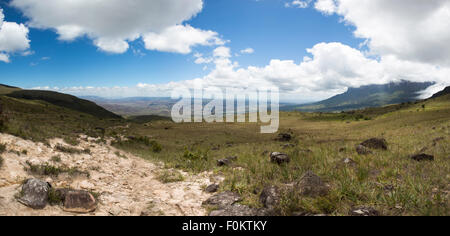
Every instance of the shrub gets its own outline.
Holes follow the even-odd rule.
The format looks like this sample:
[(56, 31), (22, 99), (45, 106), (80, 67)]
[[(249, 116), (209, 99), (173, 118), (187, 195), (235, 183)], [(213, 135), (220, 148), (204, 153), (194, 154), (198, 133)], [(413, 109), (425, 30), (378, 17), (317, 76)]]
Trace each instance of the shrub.
[(90, 175), (88, 172), (79, 170), (75, 167), (71, 168), (63, 167), (59, 167), (53, 166), (47, 163), (39, 165), (35, 165), (27, 161), (26, 163), (28, 164), (29, 168), (28, 170), (33, 174), (48, 176), (58, 176), (63, 173), (66, 173), (72, 176), (79, 175), (86, 175), (88, 178)]
[(5, 152), (6, 150), (6, 145), (5, 144), (1, 144), (0, 142), (0, 154)]
[(64, 146), (60, 144), (59, 144), (54, 148), (57, 150), (61, 152), (72, 154), (83, 154), (81, 153), (87, 154), (91, 154), (91, 150), (88, 148), (84, 149), (80, 149)]
[(61, 205), (63, 201), (63, 199), (59, 191), (55, 190), (54, 188), (50, 188), (50, 190), (48, 192), (48, 200), (49, 204), (53, 206), (56, 205)]
[(159, 174), (158, 179), (159, 180), (163, 183), (170, 183), (179, 182), (184, 180), (184, 176), (179, 172), (174, 170), (172, 171), (166, 170)]
[(61, 157), (58, 155), (51, 157), (51, 161), (56, 162), (61, 162)]
[(0, 156), (0, 169), (3, 165), (4, 160), (3, 157)]
[(162, 151), (162, 146), (158, 143), (155, 141), (151, 141), (151, 147), (153, 152), (158, 153)]

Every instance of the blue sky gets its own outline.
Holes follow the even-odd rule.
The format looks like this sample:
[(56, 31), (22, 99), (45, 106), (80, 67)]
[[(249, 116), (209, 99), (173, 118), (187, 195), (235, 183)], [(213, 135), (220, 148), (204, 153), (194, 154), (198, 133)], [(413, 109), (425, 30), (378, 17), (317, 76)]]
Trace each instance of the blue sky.
[[(140, 41), (132, 43), (133, 48), (140, 50), (147, 55), (137, 55), (130, 50), (124, 54), (116, 55), (98, 51), (91, 41), (85, 37), (77, 39), (72, 42), (61, 42), (54, 31), (30, 28), (29, 38), (31, 42), (31, 49), (35, 54), (25, 57), (13, 57), (11, 63), (0, 63), (1, 82), (27, 88), (42, 86), (55, 86), (59, 87), (74, 86), (131, 86), (141, 83), (162, 83), (197, 78), (209, 72), (202, 70), (204, 66), (193, 63), (194, 59), (191, 54), (186, 55), (174, 53), (151, 51), (146, 50)], [(272, 58), (300, 61), (307, 54), (305, 49), (313, 46), (319, 42), (344, 42), (355, 47), (363, 41), (354, 38), (348, 26), (340, 24), (337, 16), (326, 16), (312, 9), (285, 8), (284, 3), (288, 1), (274, 0), (259, 1), (249, 0), (206, 0), (202, 12), (191, 20), (184, 22), (194, 27), (219, 32), (222, 38), (231, 42), (227, 44), (236, 53), (245, 48), (253, 48), (256, 53), (241, 56), (236, 59), (241, 66), (265, 66)], [(4, 8), (5, 20), (21, 23), (27, 22), (27, 18), (23, 17), (20, 11), (3, 3), (0, 7)], [(197, 52), (208, 53), (212, 48), (200, 46), (193, 49)], [(43, 61), (42, 58), (51, 58)]]
[[(436, 49), (436, 41), (447, 39), (450, 35), (446, 23), (436, 26), (435, 22), (444, 21), (449, 16), (437, 14), (450, 8), (447, 1), (438, 1), (432, 6), (422, 7), (420, 0), (376, 3), (365, 1), (365, 5), (352, 0), (188, 0), (181, 3), (175, 0), (134, 0), (135, 5), (114, 0), (98, 1), (100, 5), (90, 7), (87, 0), (81, 0), (76, 3), (65, 0), (11, 0), (0, 2), (5, 22), (9, 22), (12, 29), (18, 32), (15, 36), (5, 30), (3, 43), (0, 35), (0, 82), (25, 88), (47, 88), (75, 94), (115, 96), (110, 93), (94, 94), (99, 90), (67, 89), (73, 87), (121, 87), (132, 88), (140, 84), (142, 89), (174, 82), (187, 85), (191, 79), (200, 78), (213, 85), (236, 84), (246, 87), (259, 84), (267, 84), (279, 86), (302, 100), (318, 100), (343, 91), (347, 88), (376, 83), (382, 83), (405, 79), (417, 81), (423, 79), (423, 71), (433, 71), (426, 79), (438, 82), (441, 87), (449, 82), (443, 75), (449, 67), (448, 47)], [(416, 29), (405, 30), (405, 26), (415, 25), (425, 27), (427, 23), (433, 25), (434, 41), (422, 38)], [(404, 14), (402, 3), (415, 6), (422, 11), (414, 12), (416, 8), (411, 8), (411, 14)], [(438, 16), (432, 19), (414, 17), (418, 14), (430, 15), (430, 11)], [(177, 25), (182, 27), (164, 35), (165, 30)], [(179, 42), (190, 50), (173, 46), (170, 42)], [(195, 63), (200, 54), (208, 63)], [(245, 54), (241, 50), (252, 48), (253, 53)], [(136, 95), (136, 91), (130, 90), (123, 94)], [(184, 29), (189, 30), (189, 34), (177, 34)], [(225, 55), (216, 55), (218, 47)], [(304, 4), (303, 8), (296, 7), (299, 2)], [(137, 11), (140, 6), (145, 11)], [(376, 12), (386, 12), (382, 16)], [(193, 43), (189, 37), (197, 39)], [(110, 12), (103, 11), (107, 6)], [(154, 33), (153, 37), (144, 35)], [(155, 10), (156, 5), (162, 9)]]

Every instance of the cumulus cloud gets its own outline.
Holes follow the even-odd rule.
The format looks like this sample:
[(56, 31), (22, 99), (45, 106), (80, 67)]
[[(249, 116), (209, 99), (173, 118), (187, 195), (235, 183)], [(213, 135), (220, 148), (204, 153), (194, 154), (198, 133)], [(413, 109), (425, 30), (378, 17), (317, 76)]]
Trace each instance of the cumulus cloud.
[(239, 52), (242, 54), (253, 54), (255, 52), (253, 48), (247, 48), (242, 50)]
[(307, 8), (312, 1), (313, 0), (293, 0), (295, 1), (285, 3), (285, 7), (292, 7), (303, 8)]
[(172, 52), (186, 54), (191, 53), (193, 47), (199, 45), (205, 46), (218, 45), (223, 45), (225, 42), (218, 37), (218, 33), (211, 31), (206, 31), (194, 28), (189, 25), (175, 25), (164, 30), (160, 33), (150, 33), (144, 34), (143, 39), (145, 44), (145, 48), (149, 50), (155, 50), (167, 52)]
[(5, 21), (4, 18), (3, 9), (0, 9), (0, 61), (6, 62), (6, 63), (10, 62), (10, 54), (17, 52), (25, 52), (30, 46), (30, 41), (28, 38), (29, 29), (25, 25), (12, 22)]
[(147, 49), (183, 53), (189, 53), (192, 46), (201, 45), (217, 45), (223, 43), (215, 32), (199, 30), (187, 25), (180, 25), (185, 21), (190, 19), (203, 9), (203, 0), (151, 0), (135, 0), (131, 1), (115, 0), (76, 0), (12, 0), (11, 5), (21, 10), (29, 19), (28, 26), (43, 29), (52, 29), (56, 31), (60, 40), (70, 41), (83, 36), (89, 37), (100, 50), (112, 53), (122, 53), (128, 50), (130, 42), (143, 37)]
[[(301, 61), (272, 59), (266, 66), (241, 68), (237, 62), (232, 61), (230, 48), (223, 46), (217, 47), (209, 57), (198, 53), (194, 55), (197, 64), (214, 63), (215, 68), (204, 77), (159, 85), (143, 83), (131, 88), (67, 88), (60, 91), (81, 95), (104, 95), (110, 94), (126, 96), (169, 96), (172, 89), (181, 85), (192, 87), (198, 82), (202, 82), (205, 86), (247, 88), (278, 86), (285, 101), (296, 99), (306, 101), (321, 100), (345, 91), (349, 87), (356, 87), (372, 84), (381, 84), (406, 80), (418, 82), (433, 81), (437, 84), (422, 93), (422, 97), (426, 97), (450, 84), (450, 64), (449, 23), (449, 1), (443, 0), (400, 0), (396, 1), (386, 0), (316, 0), (314, 7), (325, 14), (339, 14), (345, 23), (355, 25), (355, 37), (366, 39), (369, 54), (360, 50), (338, 42), (326, 43), (319, 43), (306, 51), (310, 54)], [(190, 50), (190, 46), (182, 47), (173, 47), (161, 44), (161, 48)]]
[(446, 82), (450, 69), (439, 69), (431, 65), (414, 62), (407, 62), (388, 56), (378, 61), (367, 57), (357, 49), (338, 43), (320, 43), (306, 51), (311, 55), (298, 62), (290, 60), (271, 60), (268, 66), (240, 68), (230, 57), (230, 48), (220, 47), (214, 51), (214, 58), (215, 68), (207, 75), (201, 78), (159, 85), (142, 83), (135, 87), (123, 88), (67, 88), (60, 91), (81, 95), (95, 94), (106, 96), (112, 94), (126, 96), (169, 96), (172, 89), (181, 85), (193, 88), (196, 82), (202, 82), (205, 87), (240, 88), (248, 88), (276, 86), (280, 88), (283, 100), (293, 100), (312, 101), (324, 99), (339, 93), (345, 92), (348, 87), (357, 87), (369, 84), (381, 84), (405, 80), (421, 82), (428, 81), (435, 81), (442, 84)]
[(395, 56), (403, 60), (414, 61), (444, 66), (450, 66), (450, 24), (450, 1), (446, 0), (398, 0), (394, 1), (388, 0), (318, 0), (315, 4), (315, 8), (320, 11), (327, 14), (337, 14), (341, 16), (346, 23), (354, 25), (356, 29), (353, 34), (359, 38), (367, 39), (367, 44), (372, 54), (380, 55), (384, 56), (388, 55)]

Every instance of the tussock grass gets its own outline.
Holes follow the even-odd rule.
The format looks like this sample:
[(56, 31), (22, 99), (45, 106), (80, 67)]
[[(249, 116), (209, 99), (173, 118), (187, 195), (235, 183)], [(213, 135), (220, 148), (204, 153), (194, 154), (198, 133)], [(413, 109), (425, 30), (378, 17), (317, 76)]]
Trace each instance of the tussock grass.
[(44, 176), (58, 176), (61, 174), (66, 173), (70, 175), (71, 176), (81, 176), (83, 175), (88, 177), (90, 176), (89, 172), (85, 171), (82, 171), (75, 167), (71, 168), (65, 167), (66, 166), (59, 167), (51, 165), (48, 163), (37, 165), (35, 165), (29, 162), (26, 163), (29, 167), (27, 170), (31, 172), (32, 174)]

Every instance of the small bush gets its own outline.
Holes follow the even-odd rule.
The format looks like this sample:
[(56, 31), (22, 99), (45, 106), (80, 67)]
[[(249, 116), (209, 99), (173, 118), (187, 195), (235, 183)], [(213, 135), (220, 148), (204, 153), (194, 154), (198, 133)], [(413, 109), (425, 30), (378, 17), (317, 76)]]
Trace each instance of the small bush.
[(61, 157), (58, 155), (51, 157), (51, 161), (53, 162), (57, 162), (57, 163), (61, 162)]
[(183, 155), (183, 158), (191, 160), (207, 160), (208, 158), (208, 153), (206, 152), (196, 151), (198, 152), (193, 152), (186, 148), (185, 147), (185, 151)]
[(22, 150), (21, 154), (26, 155), (28, 154), (28, 151), (26, 150)]
[(0, 154), (4, 153), (6, 150), (6, 145), (5, 144), (1, 144), (0, 142)]
[(29, 166), (28, 170), (33, 174), (47, 176), (58, 176), (63, 173), (66, 173), (72, 176), (81, 175), (86, 175), (88, 178), (90, 175), (88, 172), (79, 170), (75, 167), (71, 168), (63, 167), (59, 167), (53, 166), (47, 163), (39, 165), (35, 165), (27, 161), (28, 166)]
[(174, 170), (172, 171), (166, 170), (159, 174), (158, 179), (159, 180), (163, 183), (170, 183), (179, 182), (184, 180), (184, 176), (179, 172)]
[(79, 145), (80, 143), (76, 138), (70, 137), (64, 137), (64, 139), (63, 139), (66, 143), (70, 145), (75, 146)]
[(74, 147), (69, 147), (58, 144), (55, 148), (57, 150), (64, 153), (75, 154), (83, 154), (81, 153), (87, 154), (91, 154), (91, 150), (88, 148), (81, 150), (83, 149), (72, 148)]
[(51, 188), (48, 192), (48, 200), (49, 204), (53, 206), (56, 205), (61, 205), (63, 201), (63, 199), (60, 193), (53, 188)]
[(3, 157), (0, 156), (0, 169), (3, 165), (4, 160)]
[(158, 153), (162, 151), (162, 146), (158, 143), (156, 141), (152, 141), (151, 143), (151, 147), (153, 152)]

